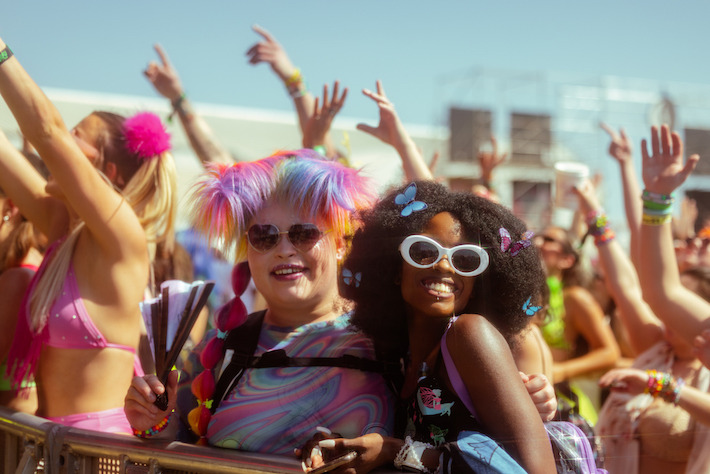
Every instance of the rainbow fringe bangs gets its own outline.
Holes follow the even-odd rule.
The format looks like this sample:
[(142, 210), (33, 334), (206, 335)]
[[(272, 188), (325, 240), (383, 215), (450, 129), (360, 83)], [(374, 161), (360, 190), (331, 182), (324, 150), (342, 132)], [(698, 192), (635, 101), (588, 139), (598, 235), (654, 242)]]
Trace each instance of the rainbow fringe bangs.
[(191, 203), (193, 225), (211, 239), (222, 238), (224, 247), (238, 246), (252, 218), (269, 200), (291, 204), (309, 219), (325, 221), (340, 237), (350, 232), (350, 213), (371, 206), (376, 202), (377, 195), (371, 180), (361, 175), (359, 171), (325, 159), (311, 150), (280, 151), (269, 157), (253, 162), (242, 162), (231, 165), (215, 164), (209, 167), (203, 179), (195, 185), (195, 194)]

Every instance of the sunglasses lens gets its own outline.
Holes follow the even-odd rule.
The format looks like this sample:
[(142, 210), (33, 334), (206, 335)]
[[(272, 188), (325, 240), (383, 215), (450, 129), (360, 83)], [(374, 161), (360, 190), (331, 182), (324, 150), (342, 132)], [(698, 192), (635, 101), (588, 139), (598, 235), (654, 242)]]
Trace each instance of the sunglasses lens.
[(433, 265), (439, 256), (439, 251), (435, 246), (428, 242), (423, 241), (419, 241), (412, 244), (409, 249), (409, 255), (415, 263), (422, 265)]
[(249, 242), (255, 250), (262, 252), (266, 252), (275, 247), (279, 239), (279, 229), (273, 225), (254, 225), (248, 229), (247, 235)]
[(322, 233), (318, 227), (313, 224), (295, 224), (289, 229), (288, 236), (289, 240), (298, 250), (307, 251), (311, 249), (322, 237)]
[(481, 263), (481, 259), (478, 253), (470, 249), (463, 249), (454, 251), (451, 258), (453, 267), (462, 272), (471, 272), (477, 270)]

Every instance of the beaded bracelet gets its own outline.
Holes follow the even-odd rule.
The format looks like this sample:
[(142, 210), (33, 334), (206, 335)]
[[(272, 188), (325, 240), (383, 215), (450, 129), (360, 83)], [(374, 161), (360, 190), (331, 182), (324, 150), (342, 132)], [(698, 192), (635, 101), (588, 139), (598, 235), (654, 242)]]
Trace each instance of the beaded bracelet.
[(295, 69), (292, 75), (285, 81), (285, 85), (290, 88), (290, 87), (298, 84), (302, 81), (302, 77), (301, 72), (299, 68), (295, 68)]
[(133, 428), (132, 429), (134, 435), (140, 438), (145, 439), (152, 437), (164, 431), (168, 424), (170, 420), (173, 410), (163, 419), (159, 423), (152, 427), (144, 431), (140, 431)]
[(308, 92), (308, 88), (307, 84), (300, 71), (297, 67), (294, 72), (285, 82), (289, 95), (293, 98), (299, 98), (305, 96)]
[(6, 47), (1, 51), (0, 52), (0, 65), (1, 65), (8, 60), (13, 56), (13, 53), (11, 49), (6, 44)]
[(676, 381), (675, 386), (672, 392), (672, 400), (668, 400), (669, 402), (671, 401), (675, 404), (673, 405), (678, 405), (679, 401), (680, 401), (681, 393), (682, 390), (685, 385), (685, 381), (681, 378), (677, 378)]
[(606, 214), (599, 210), (591, 211), (587, 214), (587, 222), (589, 230), (589, 234), (595, 236), (595, 243), (596, 245), (608, 243), (615, 239), (615, 233), (609, 226)]

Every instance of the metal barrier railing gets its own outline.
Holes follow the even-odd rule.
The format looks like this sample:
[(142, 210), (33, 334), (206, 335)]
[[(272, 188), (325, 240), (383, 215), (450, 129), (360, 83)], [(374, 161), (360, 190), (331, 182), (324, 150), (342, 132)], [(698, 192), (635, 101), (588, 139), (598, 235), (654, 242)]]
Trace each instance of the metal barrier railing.
[[(268, 455), (192, 445), (176, 442), (146, 442), (131, 436), (116, 435), (67, 427), (41, 418), (0, 407), (0, 430), (4, 439), (4, 457), (2, 465), (4, 473), (29, 474), (37, 472), (51, 474), (189, 474), (216, 473), (256, 474), (263, 473), (287, 473), (302, 474), (300, 462), (293, 457)], [(382, 474), (388, 471), (378, 470)]]

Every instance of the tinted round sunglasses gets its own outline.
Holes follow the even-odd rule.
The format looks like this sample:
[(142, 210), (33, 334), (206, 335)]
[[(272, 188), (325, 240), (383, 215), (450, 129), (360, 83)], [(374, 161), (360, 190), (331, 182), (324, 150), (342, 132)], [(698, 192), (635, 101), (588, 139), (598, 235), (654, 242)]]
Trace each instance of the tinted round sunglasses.
[(272, 224), (256, 224), (250, 227), (246, 233), (248, 241), (254, 250), (261, 253), (265, 253), (276, 247), (280, 240), (282, 234), (286, 234), (289, 241), (296, 249), (302, 252), (308, 252), (323, 236), (331, 230), (321, 231), (315, 224), (307, 223), (303, 224), (295, 224), (290, 227), (288, 231), (280, 231), (278, 227)]
[(456, 273), (462, 276), (476, 276), (482, 273), (489, 266), (489, 256), (483, 248), (473, 244), (464, 244), (449, 248), (443, 247), (431, 238), (421, 235), (411, 235), (404, 239), (399, 248), (402, 257), (408, 264), (416, 268), (431, 268), (445, 256)]

